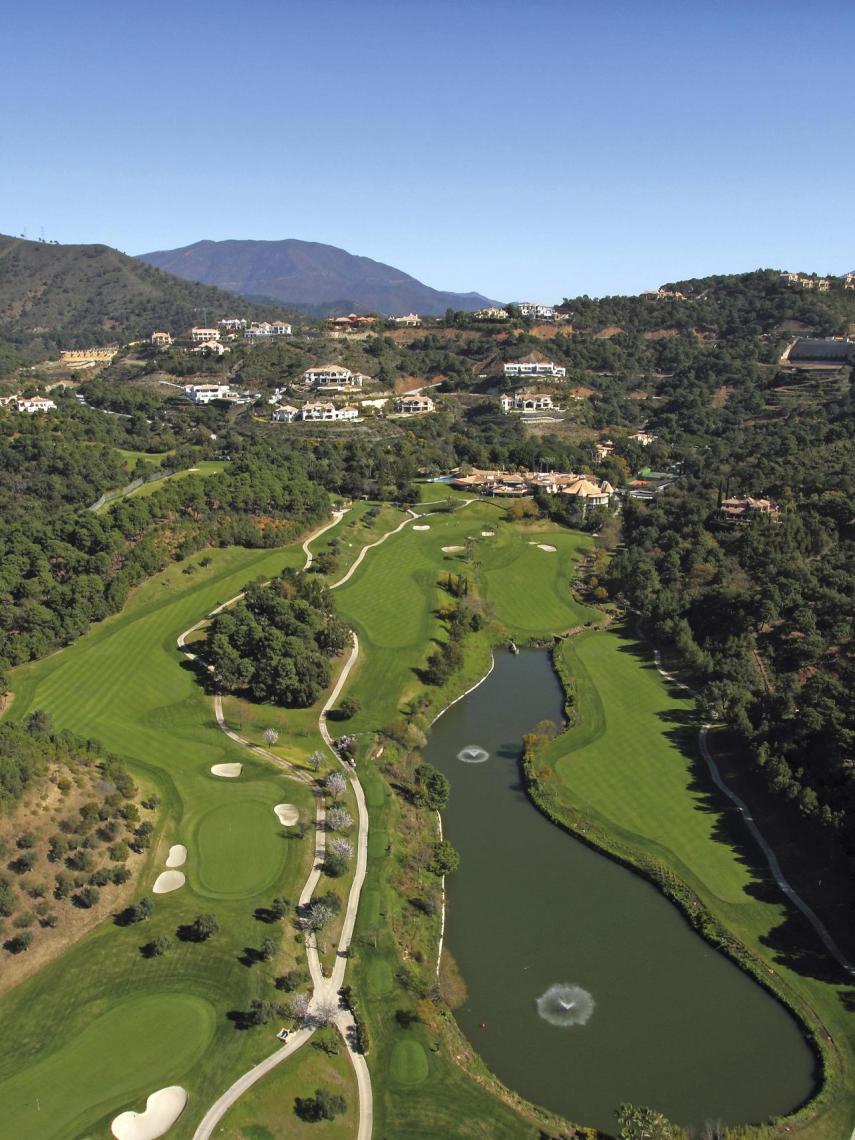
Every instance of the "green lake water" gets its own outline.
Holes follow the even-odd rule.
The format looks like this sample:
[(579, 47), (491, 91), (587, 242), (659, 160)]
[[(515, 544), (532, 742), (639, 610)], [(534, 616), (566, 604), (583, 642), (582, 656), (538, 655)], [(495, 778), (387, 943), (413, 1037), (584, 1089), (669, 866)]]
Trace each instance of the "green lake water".
[[(481, 686), (445, 712), (432, 729), (425, 757), (451, 780), (451, 799), (442, 817), (446, 836), (461, 854), (461, 869), (448, 879), (446, 937), (469, 990), (468, 1003), (456, 1013), (461, 1027), (493, 1072), (514, 1091), (575, 1121), (614, 1132), (614, 1109), (623, 1101), (654, 1106), (681, 1124), (758, 1122), (793, 1109), (811, 1093), (815, 1078), (814, 1058), (793, 1017), (762, 988), (694, 933), (677, 910), (646, 881), (555, 827), (530, 803), (522, 787), (518, 767), (523, 735), (542, 719), (563, 720), (563, 694), (547, 651), (523, 651), (517, 656), (499, 652), (493, 672)], [(593, 998), (593, 1008), (584, 1024), (556, 1025), (542, 1017), (536, 1001), (554, 985), (579, 987)], [(587, 997), (564, 989), (546, 1001), (545, 1013), (561, 1022), (587, 1012)], [(468, 747), (476, 760), (487, 752), (484, 762), (466, 762), (458, 757)]]

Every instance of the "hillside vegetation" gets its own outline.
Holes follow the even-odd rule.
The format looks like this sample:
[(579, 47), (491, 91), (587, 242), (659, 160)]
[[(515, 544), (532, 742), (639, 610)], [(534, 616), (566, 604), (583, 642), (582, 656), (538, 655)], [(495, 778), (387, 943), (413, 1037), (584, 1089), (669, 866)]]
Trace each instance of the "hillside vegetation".
[(117, 343), (148, 336), (156, 327), (176, 334), (204, 321), (231, 314), (238, 305), (242, 313), (281, 315), (282, 310), (252, 306), (213, 287), (185, 282), (105, 245), (61, 245), (31, 241), (0, 235), (0, 362), (32, 361), (55, 355), (58, 349)]

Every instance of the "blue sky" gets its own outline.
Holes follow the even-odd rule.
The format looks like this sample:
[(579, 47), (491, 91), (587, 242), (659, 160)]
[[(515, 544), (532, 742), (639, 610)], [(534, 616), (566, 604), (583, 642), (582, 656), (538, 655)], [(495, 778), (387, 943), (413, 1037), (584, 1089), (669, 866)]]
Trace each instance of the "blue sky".
[(681, 277), (770, 266), (840, 272), (855, 269), (852, 45), (855, 40), (855, 6), (850, 1), (726, 0), (702, 4), (689, 0), (461, 0), (243, 1), (156, 0), (133, 5), (95, 0), (32, 2), (3, 11), (4, 64), (0, 77), (3, 176), (0, 180), (0, 232), (74, 242), (102, 241), (132, 253), (187, 244), (200, 239), (293, 237), (330, 243), (397, 266), (438, 288), (481, 291), (499, 299), (558, 300), (562, 295), (636, 292)]

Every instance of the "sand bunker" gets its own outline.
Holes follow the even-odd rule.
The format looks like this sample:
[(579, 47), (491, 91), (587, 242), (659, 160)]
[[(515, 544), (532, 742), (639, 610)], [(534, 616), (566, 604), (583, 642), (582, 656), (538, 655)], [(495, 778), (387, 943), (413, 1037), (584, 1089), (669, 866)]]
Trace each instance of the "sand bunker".
[(442, 553), (456, 553), (464, 550), (465, 548), (459, 545), (450, 545), (442, 547)]
[(152, 888), (152, 892), (159, 895), (169, 893), (182, 887), (185, 883), (185, 876), (182, 872), (175, 870), (168, 870), (159, 874)]
[(242, 763), (225, 763), (212, 766), (210, 770), (212, 774), (219, 777), (226, 778), (236, 778), (240, 776), (242, 771)]
[(430, 530), (430, 526), (427, 524), (420, 525), (414, 525), (412, 529), (415, 531), (426, 531)]
[(153, 1140), (164, 1135), (178, 1119), (186, 1106), (187, 1098), (187, 1091), (179, 1086), (171, 1086), (154, 1092), (147, 1098), (145, 1111), (141, 1113), (130, 1111), (123, 1112), (112, 1121), (111, 1132), (118, 1140)]
[(187, 855), (187, 848), (183, 845), (172, 845), (165, 864), (167, 868), (177, 868), (183, 866), (186, 861)]
[(481, 535), (483, 537), (492, 537), (495, 535), (495, 531), (491, 530), (482, 530)]
[(543, 551), (550, 552), (556, 552), (557, 548), (553, 545), (547, 544), (537, 544), (539, 549)]
[(297, 823), (299, 819), (299, 812), (296, 806), (289, 804), (278, 804), (273, 809), (280, 823), (284, 826), (291, 826)]

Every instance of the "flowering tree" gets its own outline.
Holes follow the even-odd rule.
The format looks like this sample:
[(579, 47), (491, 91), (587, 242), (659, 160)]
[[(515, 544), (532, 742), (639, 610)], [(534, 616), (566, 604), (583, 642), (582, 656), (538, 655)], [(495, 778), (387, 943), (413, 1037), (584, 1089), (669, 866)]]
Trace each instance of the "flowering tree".
[(339, 807), (335, 807), (326, 813), (326, 819), (327, 827), (332, 831), (348, 833), (352, 828), (354, 823), (352, 816), (346, 809)]
[(263, 733), (263, 738), (267, 744), (272, 746), (278, 741), (279, 735), (277, 730), (272, 727), (267, 727)]
[(291, 1015), (297, 1021), (304, 1024), (309, 1020), (309, 1012), (310, 1000), (309, 995), (302, 993), (296, 995), (291, 999), (290, 1006)]
[(350, 841), (342, 837), (336, 837), (329, 842), (328, 849), (332, 855), (344, 860), (350, 860), (353, 854), (353, 846)]
[(334, 802), (337, 802), (346, 789), (347, 782), (343, 774), (337, 771), (333, 771), (327, 777), (325, 783), (325, 787), (328, 794), (330, 794)]

